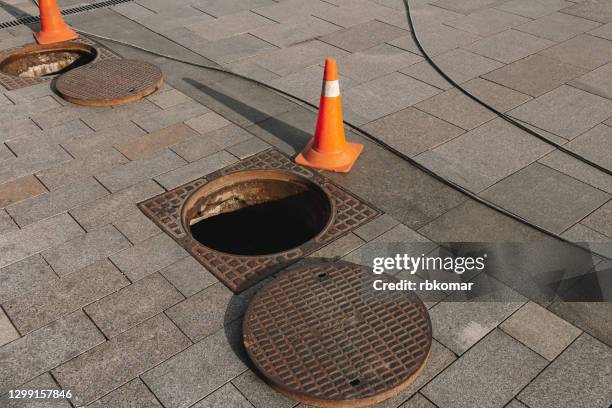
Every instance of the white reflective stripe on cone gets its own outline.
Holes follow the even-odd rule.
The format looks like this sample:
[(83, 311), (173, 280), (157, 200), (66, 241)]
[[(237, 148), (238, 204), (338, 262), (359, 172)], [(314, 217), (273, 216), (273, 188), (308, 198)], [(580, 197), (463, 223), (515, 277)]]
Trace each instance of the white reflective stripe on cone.
[(339, 80), (334, 80), (332, 81), (324, 81), (323, 92), (323, 96), (328, 97), (335, 97), (340, 96)]

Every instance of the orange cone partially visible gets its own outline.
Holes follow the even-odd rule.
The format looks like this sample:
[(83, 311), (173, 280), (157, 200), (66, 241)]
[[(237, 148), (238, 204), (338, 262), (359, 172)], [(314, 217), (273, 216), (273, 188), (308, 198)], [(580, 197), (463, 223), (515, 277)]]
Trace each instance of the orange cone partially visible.
[(325, 64), (322, 95), (320, 101), (318, 117), (315, 134), (295, 160), (299, 165), (338, 172), (349, 172), (363, 149), (363, 145), (346, 142), (343, 124), (343, 119), (339, 87), (338, 72), (336, 61), (331, 58), (327, 58)]
[(41, 31), (33, 35), (39, 44), (51, 44), (66, 41), (77, 38), (78, 34), (71, 29), (65, 24), (56, 0), (40, 0), (39, 4), (40, 12)]

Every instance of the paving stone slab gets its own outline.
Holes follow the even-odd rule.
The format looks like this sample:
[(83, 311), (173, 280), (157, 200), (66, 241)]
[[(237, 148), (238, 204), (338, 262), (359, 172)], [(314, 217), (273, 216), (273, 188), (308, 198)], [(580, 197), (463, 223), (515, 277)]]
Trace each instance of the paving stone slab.
[[(468, 45), (482, 39), (481, 36), (441, 24), (424, 26), (422, 30), (417, 27), (418, 38), (421, 44), (429, 56), (436, 56), (462, 46)], [(392, 40), (387, 41), (387, 43), (421, 56), (421, 51), (415, 42), (412, 33)]]
[(524, 104), (508, 113), (512, 116), (567, 139), (572, 139), (608, 118), (612, 113), (612, 101), (565, 85)]
[(148, 132), (153, 132), (167, 127), (193, 118), (201, 115), (210, 111), (208, 108), (196, 102), (191, 101), (177, 105), (161, 111), (156, 112), (133, 119), (136, 124)]
[(8, 140), (5, 142), (17, 156), (26, 155), (33, 151), (38, 150), (52, 148), (56, 145), (74, 139), (87, 138), (94, 133), (92, 129), (88, 127), (85, 123), (79, 120), (73, 120), (57, 126), (40, 131), (21, 136), (17, 138)]
[(1, 145), (0, 146), (0, 162), (1, 162), (8, 159), (16, 157), (16, 155), (5, 145), (7, 144), (3, 144)]
[(161, 231), (156, 225), (156, 224), (143, 214), (139, 209), (136, 208), (123, 218), (119, 220), (114, 221), (113, 225), (133, 244), (141, 242), (159, 234)]
[(606, 204), (599, 208), (582, 221), (582, 225), (583, 224), (609, 237), (612, 237), (612, 201), (608, 201)]
[(253, 406), (230, 382), (215, 391), (193, 406), (193, 408), (214, 408), (229, 407), (229, 406), (237, 408), (252, 408)]
[[(549, 308), (552, 312), (595, 337), (599, 340), (605, 342), (608, 346), (612, 347), (612, 304), (609, 302), (565, 302), (560, 300), (553, 303)], [(604, 268), (609, 266), (609, 262)]]
[(42, 150), (36, 150), (23, 155), (5, 160), (0, 169), (0, 185), (7, 182), (13, 181), (22, 177), (44, 170), (72, 159), (68, 153), (59, 146), (55, 146)]
[(604, 0), (586, 0), (571, 7), (564, 9), (563, 12), (569, 14), (604, 23), (608, 23), (612, 22), (612, 5)]
[(223, 64), (254, 56), (258, 54), (273, 51), (278, 48), (252, 35), (247, 33), (215, 41), (204, 43), (197, 47), (194, 51), (218, 63)]
[(529, 0), (510, 0), (494, 6), (498, 9), (525, 17), (535, 19), (541, 18), (554, 12), (573, 5), (570, 1), (560, 0), (539, 0), (535, 1)]
[(416, 157), (419, 162), (426, 166), (475, 192), (481, 191), (496, 183), (500, 180), (512, 174), (554, 149), (525, 132), (498, 118), (456, 138), (430, 151), (424, 153)]
[(0, 368), (0, 395), (14, 388), (64, 362), (69, 360), (103, 342), (104, 337), (81, 310), (69, 315), (0, 348), (0, 360), (4, 362)]
[(161, 312), (184, 299), (182, 295), (159, 273), (154, 273), (114, 293), (87, 306), (84, 310), (102, 332), (109, 338), (114, 337), (136, 325)]
[(607, 98), (612, 100), (612, 63), (609, 63), (601, 67), (569, 82), (570, 85), (588, 92)]
[(446, 25), (485, 37), (501, 32), (513, 27), (526, 23), (531, 20), (517, 15), (490, 8), (475, 12), (468, 15), (445, 23)]
[(435, 147), (464, 133), (464, 130), (460, 128), (414, 108), (410, 107), (369, 123), (363, 127), (372, 134), (395, 148), (405, 154), (411, 157)]
[(363, 245), (366, 242), (352, 233), (350, 233), (338, 239), (309, 255), (308, 258), (312, 258), (317, 259), (321, 258), (326, 259), (342, 257), (353, 251)]
[(591, 30), (599, 26), (599, 23), (565, 14), (561, 13), (554, 13), (517, 27), (516, 29), (542, 38), (557, 42), (562, 42)]
[(186, 257), (173, 264), (161, 270), (160, 273), (187, 298), (214, 284), (218, 281), (214, 275), (207, 270), (198, 262), (192, 257)]
[(436, 408), (436, 406), (428, 400), (421, 394), (417, 393), (411, 398), (407, 401), (397, 408)]
[(41, 128), (36, 125), (30, 118), (26, 119), (16, 120), (11, 120), (3, 121), (0, 125), (0, 142), (4, 142), (10, 138), (16, 138), (20, 136), (29, 134), (39, 132)]
[(45, 186), (51, 190), (55, 190), (62, 186), (74, 184), (96, 174), (104, 172), (123, 164), (127, 163), (128, 159), (116, 150), (112, 148), (98, 150), (93, 150), (90, 154), (79, 159), (75, 159), (43, 171), (37, 173), (36, 176)]
[(3, 310), (0, 309), (0, 347), (1, 347), (10, 342), (19, 338), (20, 336), (16, 329)]
[(558, 151), (554, 151), (540, 159), (539, 162), (548, 166), (556, 170), (575, 178), (609, 193), (612, 194), (612, 180), (609, 176), (594, 168), (570, 156)]
[(4, 209), (0, 209), (0, 235), (1, 235), (18, 230), (19, 228), (8, 213)]
[(110, 256), (111, 261), (121, 269), (121, 270), (131, 281), (135, 281), (166, 267), (171, 264), (189, 255), (182, 247), (181, 247), (169, 236), (164, 233), (162, 233), (141, 242), (130, 248)]
[(62, 388), (72, 390), (73, 396), (70, 400), (78, 406), (86, 405), (105, 395), (189, 346), (190, 342), (172, 323), (168, 318), (160, 314), (122, 334), (103, 343), (54, 369), (52, 373)]
[(603, 38), (610, 40), (612, 40), (612, 23), (609, 23), (589, 32), (589, 34)]
[(296, 402), (283, 395), (276, 391), (263, 381), (259, 376), (249, 369), (239, 376), (233, 379), (231, 382), (249, 401), (256, 408), (291, 408), (295, 406)]
[(93, 178), (87, 178), (82, 181), (45, 193), (36, 196), (11, 205), (6, 208), (18, 225), (22, 227), (64, 212), (83, 204), (94, 201), (109, 194), (108, 191)]
[(482, 77), (488, 80), (492, 81), (523, 93), (536, 97), (546, 93), (573, 79), (578, 77), (586, 72), (583, 68), (581, 68), (561, 62), (553, 58), (540, 55), (534, 55), (518, 61), (486, 74)]
[(137, 209), (136, 203), (140, 202), (157, 195), (164, 191), (158, 184), (151, 180), (149, 180), (108, 196), (96, 201), (77, 208), (70, 211), (73, 217), (88, 231), (93, 229), (123, 218)]
[(312, 14), (329, 22), (344, 27), (349, 27), (370, 21), (376, 19), (382, 19), (397, 12), (387, 7), (384, 7), (374, 3), (362, 0), (354, 0), (338, 7), (331, 8), (324, 11), (318, 10), (313, 12)]
[(205, 134), (212, 131), (219, 129), (226, 126), (230, 124), (230, 122), (222, 116), (214, 112), (208, 112), (195, 118), (193, 118), (188, 120), (184, 122), (185, 124), (196, 131), (200, 134)]
[(460, 1), (454, 0), (439, 0), (432, 3), (433, 5), (455, 11), (461, 13), (465, 14), (469, 14), (479, 10), (492, 7), (500, 3), (503, 3), (503, 1), (497, 0), (464, 0)]
[(178, 169), (156, 177), (155, 180), (164, 187), (169, 190), (179, 186), (200, 177), (227, 166), (237, 161), (237, 158), (225, 151), (221, 151), (204, 157)]
[(162, 406), (139, 378), (137, 378), (115, 390), (88, 406), (90, 408), (162, 408)]
[(61, 244), (72, 238), (76, 237), (83, 234), (82, 228), (67, 214), (61, 214), (51, 218), (34, 223), (27, 226), (22, 229), (0, 236), (0, 267), (3, 267), (26, 258), (53, 246)]
[(227, 0), (229, 1), (217, 2), (198, 2), (197, 8), (208, 14), (218, 17), (223, 15), (232, 14), (243, 10), (256, 9), (275, 4), (272, 0)]
[(590, 228), (579, 223), (565, 231), (561, 236), (595, 253), (612, 259), (612, 239)]
[(0, 121), (4, 122), (6, 121), (24, 119), (38, 113), (44, 112), (62, 106), (53, 97), (49, 96), (35, 99), (29, 103), (25, 103), (17, 105), (4, 106), (0, 112)]
[[(250, 30), (250, 33), (278, 47), (285, 48), (294, 45), (312, 40), (340, 30), (343, 28), (316, 17), (309, 15), (295, 15), (291, 18), (277, 24), (267, 25)], [(310, 1), (309, 4), (326, 4), (321, 2)], [(306, 7), (309, 5), (302, 2), (293, 4), (302, 4)], [(290, 2), (279, 3), (283, 5)]]
[(145, 158), (163, 150), (168, 147), (192, 138), (198, 136), (198, 133), (183, 123), (174, 125), (149, 134), (145, 135), (138, 139), (130, 142), (119, 144), (114, 147), (131, 160), (137, 160)]
[(175, 89), (171, 89), (164, 91), (158, 91), (146, 98), (162, 109), (166, 109), (183, 103), (190, 102), (192, 98), (190, 98), (181, 92)]
[[(220, 330), (140, 376), (166, 408), (186, 408), (203, 398), (247, 369), (242, 360), (235, 354), (234, 347), (241, 345), (242, 337), (239, 333), (239, 324), (235, 323), (225, 328)], [(224, 367), (220, 371), (219, 367)]]
[(366, 241), (370, 241), (378, 237), (397, 226), (400, 223), (387, 214), (384, 214), (380, 216), (360, 227), (354, 230), (353, 233), (361, 238)]
[(0, 269), (0, 303), (3, 303), (14, 297), (35, 289), (45, 286), (57, 279), (57, 276), (41, 256), (38, 254)]
[[(71, 406), (68, 400), (62, 398), (56, 399), (10, 399), (8, 393), (0, 397), (0, 402), (4, 408), (70, 408)], [(61, 390), (48, 372), (38, 377), (19, 387), (20, 390)]]
[(507, 209), (529, 221), (553, 232), (560, 233), (582, 219), (610, 199), (610, 195), (543, 165), (534, 163), (512, 175), (483, 192), (482, 197)]
[[(455, 20), (463, 15), (438, 6), (420, 2), (416, 3), (412, 2), (411, 9), (415, 25), (418, 32), (423, 31), (432, 26), (438, 25), (446, 21)], [(407, 20), (405, 6), (402, 2), (395, 2), (395, 7), (391, 6), (391, 8), (400, 9), (398, 11), (378, 17), (377, 19), (407, 30), (411, 30)]]
[(612, 157), (609, 153), (612, 148), (612, 128), (604, 125), (599, 125), (581, 135), (566, 145), (571, 150), (599, 164), (605, 168), (612, 168)]
[(268, 149), (272, 147), (269, 144), (262, 140), (256, 137), (251, 138), (246, 140), (235, 145), (231, 146), (226, 149), (229, 153), (241, 160)]
[(23, 334), (33, 331), (55, 320), (126, 286), (129, 282), (116, 267), (105, 261), (99, 261), (78, 272), (57, 280), (44, 287), (14, 298), (2, 305), (17, 328)]
[(552, 361), (581, 334), (581, 330), (573, 326), (537, 304), (532, 302), (528, 302), (508, 319), (499, 326), (506, 333), (518, 340), (550, 361)]
[[(86, 138), (78, 138), (67, 141), (61, 144), (70, 154), (78, 159), (87, 160), (90, 156), (102, 151), (107, 151), (115, 144), (123, 143), (136, 140), (141, 136), (146, 135), (145, 131), (132, 122), (121, 122), (114, 118), (112, 120), (115, 126), (107, 127), (97, 131), (90, 137)], [(109, 124), (108, 120), (103, 123)]]
[(471, 44), (462, 46), (463, 48), (483, 56), (508, 64), (524, 58), (536, 53), (555, 44), (555, 42), (528, 34), (516, 30), (510, 29)]
[(595, 69), (609, 62), (612, 57), (612, 48), (608, 40), (588, 35), (579, 35), (560, 44), (549, 48), (540, 52), (541, 55), (547, 56), (561, 61), (568, 64), (572, 64), (590, 70)]
[(275, 22), (267, 18), (263, 17), (248, 10), (244, 10), (237, 13), (222, 16), (217, 19), (213, 20), (206, 24), (199, 23), (186, 25), (186, 28), (194, 32), (203, 38), (208, 41), (215, 41), (232, 37), (236, 35), (247, 33), (262, 26), (275, 25)]
[(612, 385), (609, 380), (609, 372), (612, 365), (612, 352), (610, 348), (587, 334), (583, 334), (554, 361), (530, 384), (519, 394), (518, 399), (533, 408), (556, 407), (562, 406), (567, 408), (588, 406), (593, 408), (608, 407), (612, 401)]
[(345, 29), (327, 35), (320, 38), (323, 41), (334, 46), (350, 52), (362, 51), (383, 43), (408, 34), (406, 31), (394, 26), (376, 20), (372, 20), (362, 24), (355, 25)]
[(426, 386), (421, 392), (438, 406), (453, 407), (474, 407), (478, 406), (497, 407), (503, 407), (547, 365), (546, 360), (499, 330), (495, 330)]
[(173, 146), (172, 150), (189, 162), (193, 162), (204, 157), (209, 156), (222, 150), (223, 148), (232, 146), (236, 144), (250, 139), (253, 135), (242, 128), (233, 124), (224, 127), (207, 133), (201, 137), (195, 138)]

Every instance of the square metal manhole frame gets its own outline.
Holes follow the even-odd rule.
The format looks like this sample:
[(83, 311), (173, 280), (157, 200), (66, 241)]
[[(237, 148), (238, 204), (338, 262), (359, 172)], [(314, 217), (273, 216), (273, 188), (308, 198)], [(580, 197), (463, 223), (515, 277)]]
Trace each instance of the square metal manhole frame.
[[(7, 90), (15, 90), (50, 81), (55, 77), (44, 77), (24, 78), (10, 75), (0, 72), (0, 84), (4, 86)], [(121, 57), (102, 45), (81, 35), (77, 38), (68, 42), (71, 42), (85, 44), (95, 48), (98, 53), (98, 55), (94, 62), (104, 61), (110, 59), (121, 59)], [(0, 51), (0, 61), (9, 54), (21, 49), (33, 45), (31, 44), (28, 44)]]
[[(269, 276), (309, 255), (348, 233), (381, 215), (382, 211), (336, 184), (321, 174), (293, 163), (287, 156), (275, 149), (269, 149), (255, 155), (216, 171), (137, 204), (140, 210), (194, 257), (200, 263), (236, 294), (247, 289)], [(207, 183), (220, 177), (243, 170), (283, 170), (295, 173), (316, 183), (328, 194), (332, 201), (332, 220), (318, 236), (299, 246), (283, 252), (269, 255), (253, 256), (233, 255), (217, 251), (207, 247), (192, 238), (182, 220), (183, 205), (192, 194)]]

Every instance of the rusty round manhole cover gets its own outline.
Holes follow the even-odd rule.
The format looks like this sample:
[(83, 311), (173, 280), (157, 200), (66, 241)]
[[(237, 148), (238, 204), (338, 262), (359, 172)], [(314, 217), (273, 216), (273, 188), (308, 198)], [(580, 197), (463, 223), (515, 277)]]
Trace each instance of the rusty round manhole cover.
[(372, 286), (375, 279), (396, 280), (392, 277), (375, 275), (365, 267), (345, 262), (320, 264), (294, 270), (278, 277), (260, 291), (249, 305), (243, 324), (245, 348), (258, 370), (275, 389), (300, 402), (321, 407), (357, 407), (371, 405), (392, 397), (411, 384), (425, 364), (432, 342), (431, 325), (426, 307), (414, 293), (398, 291), (375, 291)]
[(92, 106), (105, 106), (125, 104), (142, 98), (154, 92), (162, 86), (163, 79), (161, 70), (154, 65), (139, 60), (107, 60), (80, 67), (60, 76), (56, 82), (56, 90), (64, 99), (76, 104)]

